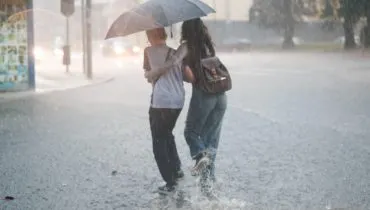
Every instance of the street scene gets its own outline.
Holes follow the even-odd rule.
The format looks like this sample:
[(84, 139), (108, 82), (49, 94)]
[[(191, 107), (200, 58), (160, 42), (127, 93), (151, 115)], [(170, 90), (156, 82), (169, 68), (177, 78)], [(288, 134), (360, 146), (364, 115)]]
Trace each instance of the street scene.
[[(251, 209), (282, 210), (314, 209), (331, 210), (370, 209), (370, 50), (370, 4), (363, 0), (352, 4), (350, 0), (269, 0), (270, 4), (265, 1), (181, 0), (116, 1), (92, 0), (51, 2), (42, 0), (20, 1), (0, 1), (1, 18), (0, 63), (0, 210), (30, 210), (105, 209), (109, 210), (140, 209), (247, 210)], [(162, 153), (169, 152), (172, 132), (181, 164), (170, 158), (161, 163)], [(214, 100), (219, 113), (205, 122), (223, 126), (207, 127), (199, 123), (211, 105)], [(217, 139), (218, 134), (220, 140), (195, 155), (194, 148), (202, 141)], [(180, 113), (172, 131), (168, 122), (174, 110)], [(171, 68), (156, 78), (150, 74), (158, 74), (167, 62), (171, 62)], [(207, 80), (207, 68), (223, 79)], [(185, 45), (186, 49), (185, 57), (178, 57)], [(32, 22), (29, 15), (28, 7), (34, 11)], [(172, 102), (184, 96), (179, 105)], [(160, 100), (159, 94), (169, 94)], [(151, 13), (149, 23), (145, 14)], [(196, 136), (196, 144), (189, 134)], [(158, 150), (160, 144), (167, 150)], [(180, 69), (182, 73), (170, 75)], [(161, 116), (154, 120), (156, 112)], [(210, 53), (202, 54), (205, 48)]]
[[(369, 87), (369, 59), (354, 55), (298, 53), (247, 53), (220, 56), (229, 67), (234, 80), (234, 89), (228, 93), (229, 103), (221, 138), (217, 166), (220, 187), (217, 193), (221, 200), (219, 209), (369, 209), (369, 156), (370, 118), (368, 105), (370, 100)], [(1, 196), (14, 196), (15, 200), (10, 202), (0, 201), (1, 209), (166, 209), (157, 206), (155, 188), (161, 180), (153, 158), (148, 121), (148, 106), (151, 88), (144, 79), (140, 64), (116, 69), (114, 81), (100, 85), (14, 100), (0, 104), (1, 122)], [(175, 130), (176, 141), (185, 172), (185, 192), (196, 191), (190, 199), (194, 209), (212, 209), (211, 205), (197, 200), (196, 178), (190, 176), (188, 168), (192, 166), (187, 145), (183, 136), (187, 105), (183, 110)], [(186, 95), (188, 105), (191, 94), (188, 84)], [(170, 204), (169, 210), (177, 207)], [(112, 176), (114, 170), (117, 174)]]

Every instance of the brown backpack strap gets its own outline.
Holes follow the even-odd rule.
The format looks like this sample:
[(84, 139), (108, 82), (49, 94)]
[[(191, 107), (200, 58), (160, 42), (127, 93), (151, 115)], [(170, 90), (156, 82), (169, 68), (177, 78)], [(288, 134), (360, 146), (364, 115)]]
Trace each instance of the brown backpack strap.
[(171, 52), (174, 50), (171, 48), (169, 48), (167, 53), (165, 61), (168, 61), (171, 55)]

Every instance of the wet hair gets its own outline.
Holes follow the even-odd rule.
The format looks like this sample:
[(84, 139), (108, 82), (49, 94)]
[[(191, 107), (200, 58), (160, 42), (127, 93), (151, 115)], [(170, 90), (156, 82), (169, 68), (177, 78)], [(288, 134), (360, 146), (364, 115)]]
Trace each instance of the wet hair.
[(164, 28), (155, 28), (157, 29), (148, 30), (147, 29), (146, 34), (148, 38), (148, 39), (157, 40), (166, 40), (167, 38), (167, 34)]
[(188, 54), (185, 60), (186, 64), (190, 66), (194, 70), (199, 69), (200, 65), (200, 59), (209, 56), (215, 56), (215, 51), (213, 42), (206, 26), (200, 18), (197, 18), (186, 21), (182, 24), (182, 33), (181, 42), (186, 43), (188, 50)]

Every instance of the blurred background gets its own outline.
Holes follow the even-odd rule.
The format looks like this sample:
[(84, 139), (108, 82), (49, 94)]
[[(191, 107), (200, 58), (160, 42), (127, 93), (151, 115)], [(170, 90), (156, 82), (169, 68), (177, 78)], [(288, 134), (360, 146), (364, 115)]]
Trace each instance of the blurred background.
[[(221, 50), (242, 50), (254, 48), (282, 46), (288, 48), (295, 46), (324, 46), (328, 48), (340, 48), (345, 45), (347, 49), (364, 45), (364, 38), (366, 22), (366, 11), (362, 12), (360, 1), (347, 1), (355, 5), (345, 8), (346, 1), (332, 0), (208, 0), (203, 1), (215, 8), (216, 12), (204, 18), (212, 34), (216, 46)], [(35, 13), (35, 39), (38, 46), (46, 48), (62, 46), (65, 39), (65, 18), (60, 12), (60, 1), (34, 0), (34, 7), (41, 10)], [(94, 51), (107, 55), (111, 53), (103, 47), (112, 44), (103, 41), (106, 32), (111, 24), (120, 14), (141, 2), (137, 0), (93, 0), (91, 12), (93, 47)], [(80, 52), (82, 47), (82, 16), (81, 11), (86, 10), (81, 4), (81, 0), (75, 0), (75, 12), (71, 17), (71, 40), (72, 50), (76, 53)], [(137, 52), (147, 44), (145, 36), (141, 33), (130, 36), (124, 39), (116, 39), (123, 47), (134, 48), (133, 53)], [(174, 36), (171, 42), (176, 45), (179, 40), (181, 23), (172, 28)], [(120, 52), (118, 48), (114, 51)]]
[[(217, 163), (217, 190), (221, 201), (218, 208), (197, 195), (196, 181), (188, 172), (193, 165), (183, 133), (187, 110), (191, 95), (191, 84), (186, 84), (186, 104), (178, 121), (174, 134), (186, 175), (185, 188), (191, 195), (190, 202), (193, 209), (370, 209), (370, 110), (370, 52), (365, 50), (370, 45), (370, 0), (207, 0), (206, 3), (215, 8), (216, 13), (204, 18), (217, 49), (218, 55), (228, 68), (233, 78), (233, 90), (228, 93), (228, 106)], [(141, 2), (132, 0), (91, 0), (91, 9), (86, 9), (88, 0), (75, 0), (74, 12), (70, 19), (71, 64), (68, 72), (63, 64), (63, 47), (66, 43), (66, 19), (61, 12), (61, 0), (34, 0), (35, 57), (36, 61), (35, 76), (36, 94), (24, 95), (0, 92), (0, 209), (176, 209), (175, 205), (162, 207), (153, 191), (162, 180), (153, 158), (148, 119), (148, 109), (152, 87), (143, 77), (142, 60), (143, 48), (148, 45), (144, 33), (103, 41), (110, 25), (118, 16)], [(0, 87), (9, 88), (21, 77), (28, 89), (28, 68), (23, 62), (27, 55), (27, 38), (15, 34), (19, 26), (22, 35), (28, 28), (24, 20), (15, 27), (7, 25), (4, 41), (0, 47)], [(91, 62), (93, 77), (87, 76), (83, 48), (83, 23), (87, 21), (83, 16), (87, 11), (91, 12), (91, 38), (92, 47)], [(26, 0), (18, 0), (23, 7), (11, 8), (16, 0), (0, 0), (0, 6), (12, 13), (24, 10)], [(173, 38), (169, 37), (168, 44), (175, 47), (179, 44), (181, 23), (172, 27)], [(4, 196), (14, 196), (14, 201), (3, 201)], [(1, 75), (1, 65), (5, 71)], [(0, 15), (3, 22), (7, 19)]]

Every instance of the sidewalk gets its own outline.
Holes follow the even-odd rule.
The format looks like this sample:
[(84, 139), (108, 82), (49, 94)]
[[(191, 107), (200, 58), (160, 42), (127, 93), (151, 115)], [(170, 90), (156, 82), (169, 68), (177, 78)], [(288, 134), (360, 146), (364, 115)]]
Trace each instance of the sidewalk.
[(36, 76), (35, 80), (36, 84), (36, 88), (35, 91), (12, 92), (8, 92), (0, 93), (0, 103), (6, 101), (24, 97), (37, 94), (42, 94), (56, 91), (60, 91), (82, 87), (111, 81), (114, 78), (113, 75), (106, 72), (94, 72), (92, 80), (88, 80), (84, 74), (83, 74), (81, 69), (71, 68), (69, 73), (66, 73), (65, 69), (60, 68), (52, 69), (47, 69), (43, 66), (36, 69)]
[(370, 57), (370, 50), (364, 49), (354, 49), (356, 50), (343, 51), (343, 54), (352, 55), (357, 57), (358, 58), (362, 58), (369, 59)]
[(59, 91), (81, 87), (105, 82), (110, 81), (114, 77), (111, 75), (105, 75), (101, 73), (97, 73), (93, 74), (93, 80), (88, 80), (85, 75), (81, 72), (71, 71), (67, 74), (64, 69), (63, 71), (57, 70), (46, 70), (40, 71), (36, 74), (36, 93), (40, 93), (54, 91)]

